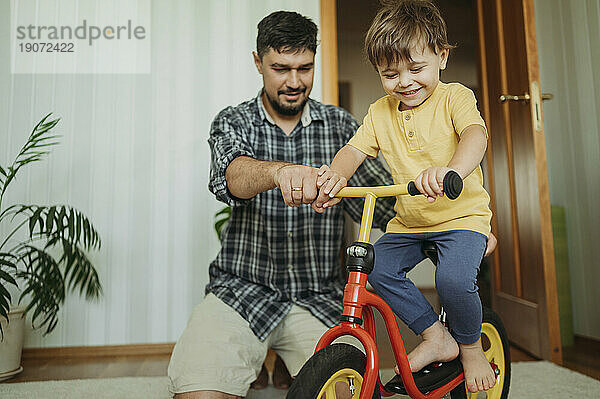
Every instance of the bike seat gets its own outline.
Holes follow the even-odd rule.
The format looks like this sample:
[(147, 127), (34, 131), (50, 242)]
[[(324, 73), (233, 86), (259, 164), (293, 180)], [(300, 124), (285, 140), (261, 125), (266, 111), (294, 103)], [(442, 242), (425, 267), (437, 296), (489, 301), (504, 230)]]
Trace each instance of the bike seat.
[(432, 261), (434, 265), (437, 265), (438, 258), (436, 245), (433, 242), (429, 241), (423, 241), (422, 246), (422, 253)]
[[(433, 363), (425, 367), (421, 370), (412, 374), (416, 385), (421, 392), (425, 394), (434, 390), (442, 386), (451, 381), (463, 372), (463, 367), (458, 357), (450, 362), (438, 363)], [(399, 374), (393, 377), (384, 387), (385, 391), (406, 395), (408, 394), (402, 380)]]

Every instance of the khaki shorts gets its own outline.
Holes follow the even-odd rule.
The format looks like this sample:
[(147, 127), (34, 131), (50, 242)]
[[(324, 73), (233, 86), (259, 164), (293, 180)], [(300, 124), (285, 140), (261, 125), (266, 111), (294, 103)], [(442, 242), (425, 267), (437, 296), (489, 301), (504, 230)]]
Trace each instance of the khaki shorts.
[[(292, 375), (296, 375), (306, 361), (313, 353), (319, 339), (328, 328), (304, 308), (294, 305), (289, 313), (263, 343), (254, 335), (247, 322), (235, 311), (211, 293), (200, 304), (195, 307), (185, 330), (175, 346), (168, 369), (171, 394), (194, 391), (211, 390), (244, 397), (253, 381), (258, 377), (269, 347), (278, 353)], [(352, 337), (345, 337), (341, 341), (351, 342), (356, 346), (363, 347)]]

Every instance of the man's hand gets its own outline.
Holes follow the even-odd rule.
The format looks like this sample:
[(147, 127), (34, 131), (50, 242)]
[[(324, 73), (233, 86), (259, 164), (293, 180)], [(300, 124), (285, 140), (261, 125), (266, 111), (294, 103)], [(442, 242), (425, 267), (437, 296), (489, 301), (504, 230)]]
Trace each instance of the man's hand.
[(285, 165), (277, 169), (273, 177), (275, 184), (281, 191), (284, 202), (289, 206), (299, 206), (302, 204), (308, 204), (313, 202), (317, 196), (317, 187), (316, 183), (318, 175), (317, 176), (318, 169), (312, 167), (301, 165), (293, 165)]
[(426, 197), (429, 202), (434, 202), (437, 196), (443, 196), (443, 181), (446, 174), (453, 169), (446, 167), (431, 167), (424, 170), (414, 181), (416, 188)]
[(325, 208), (333, 206), (337, 204), (341, 201), (341, 198), (335, 198), (335, 196), (341, 189), (347, 185), (347, 179), (331, 169), (326, 165), (322, 165), (318, 172), (318, 178), (316, 184), (319, 189), (318, 197), (315, 200), (310, 206), (318, 213), (324, 213)]

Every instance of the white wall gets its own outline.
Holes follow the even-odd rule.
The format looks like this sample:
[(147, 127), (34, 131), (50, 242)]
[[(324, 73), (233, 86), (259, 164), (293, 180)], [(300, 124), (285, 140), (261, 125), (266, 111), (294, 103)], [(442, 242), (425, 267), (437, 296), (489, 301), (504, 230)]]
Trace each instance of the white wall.
[[(38, 332), (27, 332), (26, 347), (174, 342), (182, 332), (193, 306), (201, 300), (208, 277), (207, 268), (220, 247), (212, 227), (214, 213), (224, 205), (215, 201), (206, 188), (210, 156), (207, 141), (210, 122), (218, 110), (256, 95), (262, 84), (252, 61), (251, 52), (255, 47), (256, 25), (263, 16), (278, 9), (297, 10), (319, 24), (319, 0), (152, 0), (152, 74), (145, 75), (10, 75), (10, 57), (0, 57), (0, 164), (5, 165), (12, 160), (36, 123), (50, 111), (62, 119), (55, 131), (62, 135), (61, 143), (44, 162), (26, 170), (12, 186), (5, 204), (17, 202), (46, 204), (69, 203), (91, 218), (103, 238), (102, 251), (92, 255), (104, 288), (104, 295), (98, 303), (92, 304), (71, 296), (61, 311), (58, 327), (51, 335), (42, 338)], [(2, 54), (9, 54), (10, 2), (4, 0), (0, 5), (0, 48)], [(319, 57), (317, 57), (316, 79), (312, 97), (318, 100), (321, 96)]]
[(600, 0), (563, 1), (559, 0), (535, 0), (535, 9), (542, 92), (554, 93), (554, 99), (543, 103), (544, 120), (546, 139), (551, 203), (565, 207), (566, 214), (570, 276), (575, 334), (600, 339), (600, 315), (598, 308), (600, 297), (598, 286), (600, 279), (600, 247), (596, 242), (600, 236), (600, 209), (597, 202), (600, 197), (600, 85)]

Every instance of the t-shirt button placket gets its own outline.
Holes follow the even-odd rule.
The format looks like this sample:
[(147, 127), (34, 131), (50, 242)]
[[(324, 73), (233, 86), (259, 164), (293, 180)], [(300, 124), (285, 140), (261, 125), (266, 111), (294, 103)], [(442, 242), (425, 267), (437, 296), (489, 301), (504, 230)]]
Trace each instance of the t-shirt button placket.
[(406, 135), (410, 151), (419, 150), (419, 142), (417, 138), (415, 122), (412, 113), (407, 112), (404, 116), (406, 122), (404, 126), (405, 126)]

